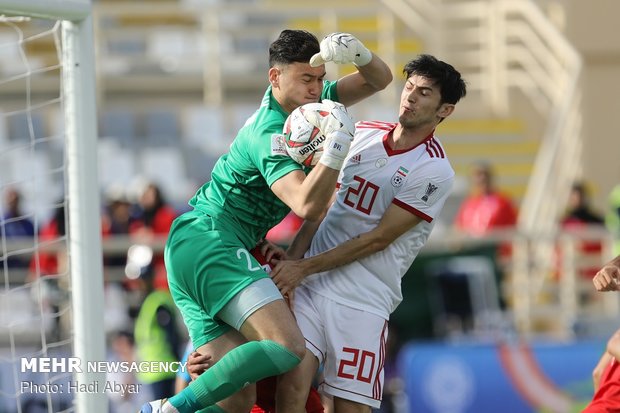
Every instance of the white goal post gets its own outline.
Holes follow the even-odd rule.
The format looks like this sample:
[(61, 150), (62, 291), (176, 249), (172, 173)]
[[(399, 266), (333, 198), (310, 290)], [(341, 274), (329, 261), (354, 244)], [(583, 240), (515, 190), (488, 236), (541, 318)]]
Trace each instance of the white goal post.
[[(0, 13), (9, 16), (27, 16), (61, 21), (62, 41), (62, 78), (67, 167), (67, 184), (69, 228), (69, 249), (71, 276), (74, 356), (79, 358), (84, 366), (89, 361), (106, 360), (103, 312), (104, 308), (100, 205), (98, 174), (95, 79), (93, 25), (91, 13), (92, 7), (89, 0), (0, 0)], [(103, 413), (108, 411), (108, 402), (105, 392), (90, 393), (80, 392), (75, 394), (75, 411), (79, 413)], [(84, 369), (82, 373), (75, 373), (74, 379), (80, 384), (99, 382), (99, 388), (104, 388), (105, 372), (90, 372)]]

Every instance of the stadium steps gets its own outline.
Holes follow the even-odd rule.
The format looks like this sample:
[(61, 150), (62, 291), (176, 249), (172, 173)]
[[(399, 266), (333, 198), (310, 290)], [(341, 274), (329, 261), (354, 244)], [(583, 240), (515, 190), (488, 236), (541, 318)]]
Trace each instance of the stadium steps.
[(539, 146), (539, 142), (525, 137), (526, 132), (524, 123), (518, 119), (469, 118), (465, 119), (449, 119), (438, 127), (436, 132), (445, 147), (457, 176), (468, 182), (472, 166), (478, 162), (487, 162), (493, 166), (497, 185), (502, 191), (512, 198), (514, 202), (518, 206), (525, 193), (528, 181)]

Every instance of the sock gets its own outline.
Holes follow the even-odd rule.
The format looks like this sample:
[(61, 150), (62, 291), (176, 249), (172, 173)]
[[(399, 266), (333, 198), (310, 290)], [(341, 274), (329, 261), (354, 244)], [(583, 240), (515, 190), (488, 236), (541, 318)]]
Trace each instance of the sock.
[(200, 410), (195, 413), (226, 413), (224, 410), (217, 405), (213, 405)]
[(253, 383), (263, 378), (281, 374), (295, 367), (301, 360), (282, 345), (270, 340), (262, 340), (245, 343), (229, 352), (219, 361), (202, 374), (180, 393), (170, 398), (169, 402), (181, 413), (190, 413), (213, 405), (217, 402), (233, 394), (248, 384)]

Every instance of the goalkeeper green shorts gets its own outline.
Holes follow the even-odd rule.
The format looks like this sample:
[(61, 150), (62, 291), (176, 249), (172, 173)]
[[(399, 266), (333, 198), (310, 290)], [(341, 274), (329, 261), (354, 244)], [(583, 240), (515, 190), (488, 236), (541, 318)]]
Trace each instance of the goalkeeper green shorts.
[(269, 277), (258, 262), (231, 231), (225, 230), (226, 226), (209, 216), (195, 210), (185, 213), (176, 219), (172, 225), (164, 253), (169, 284), (171, 294), (182, 315), (195, 349), (223, 334), (231, 328), (216, 316), (237, 293), (256, 281)]

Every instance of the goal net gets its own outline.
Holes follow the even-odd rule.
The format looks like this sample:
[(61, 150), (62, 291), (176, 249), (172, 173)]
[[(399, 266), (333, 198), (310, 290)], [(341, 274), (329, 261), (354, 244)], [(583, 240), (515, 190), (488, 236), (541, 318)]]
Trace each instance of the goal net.
[(0, 205), (0, 412), (107, 412), (107, 399), (104, 391), (105, 373), (86, 369), (87, 362), (105, 360), (105, 342), (103, 327), (103, 285), (97, 166), (92, 24), (89, 0), (0, 0), (0, 193), (2, 197)]

